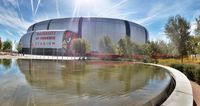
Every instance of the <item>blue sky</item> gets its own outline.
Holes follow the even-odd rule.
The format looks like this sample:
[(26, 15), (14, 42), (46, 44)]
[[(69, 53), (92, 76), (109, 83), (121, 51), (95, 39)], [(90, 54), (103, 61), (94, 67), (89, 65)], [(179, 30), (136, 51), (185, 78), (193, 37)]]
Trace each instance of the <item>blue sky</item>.
[(150, 40), (162, 39), (166, 40), (167, 39), (164, 33), (164, 27), (167, 21), (170, 16), (174, 16), (178, 14), (186, 18), (191, 24), (191, 32), (195, 27), (195, 18), (200, 15), (200, 0), (0, 0), (0, 36), (3, 40), (10, 39), (13, 41), (19, 41), (20, 37), (24, 34), (29, 26), (34, 23), (40, 21), (55, 18), (69, 17), (76, 16), (94, 16), (115, 18), (124, 19), (135, 22), (144, 26), (148, 29), (150, 38)]

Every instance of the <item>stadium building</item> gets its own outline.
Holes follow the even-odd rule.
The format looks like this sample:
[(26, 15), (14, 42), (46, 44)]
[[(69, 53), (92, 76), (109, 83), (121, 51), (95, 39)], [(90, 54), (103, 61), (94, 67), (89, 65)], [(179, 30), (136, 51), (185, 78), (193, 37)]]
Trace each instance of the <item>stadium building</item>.
[(131, 40), (137, 44), (143, 44), (147, 42), (148, 40), (148, 31), (142, 26), (133, 22), (128, 21), (124, 20), (107, 18), (82, 17), (81, 17), (79, 18), (69, 18), (53, 19), (40, 22), (34, 24), (29, 27), (26, 34), (24, 34), (20, 40), (20, 45), (21, 43), (23, 53), (28, 54), (52, 55), (71, 55), (65, 51), (69, 51), (71, 43), (72, 40), (78, 38), (82, 38), (88, 41), (91, 47), (91, 52), (99, 52), (99, 43), (100, 39), (104, 36), (109, 36), (115, 44), (122, 38), (126, 36), (130, 37)]

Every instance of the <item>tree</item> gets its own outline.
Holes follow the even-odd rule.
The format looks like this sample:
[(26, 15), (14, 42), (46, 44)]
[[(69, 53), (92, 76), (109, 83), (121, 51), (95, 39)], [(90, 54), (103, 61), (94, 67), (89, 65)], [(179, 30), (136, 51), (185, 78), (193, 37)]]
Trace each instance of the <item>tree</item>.
[(170, 41), (167, 45), (168, 54), (174, 57), (180, 56), (179, 55), (179, 53), (177, 49), (176, 50), (176, 45), (171, 42)]
[(104, 36), (101, 40), (100, 38), (99, 47), (100, 51), (104, 53), (113, 53), (114, 55), (115, 51), (115, 47), (110, 37), (108, 36)]
[(8, 40), (7, 40), (3, 42), (3, 50), (6, 51), (11, 51), (12, 49), (12, 41)]
[(138, 55), (144, 55), (144, 50), (142, 45), (135, 44), (133, 41), (132, 44), (133, 54)]
[(125, 38), (121, 38), (118, 42), (118, 48), (117, 46), (118, 51), (117, 49), (119, 55), (122, 55), (126, 57), (132, 58), (133, 50), (133, 43), (130, 39), (130, 37), (126, 36)]
[(79, 38), (78, 38), (74, 40), (73, 43), (73, 48), (76, 54), (80, 56), (82, 56), (86, 54), (86, 51), (87, 53), (90, 49), (90, 46), (88, 42), (86, 40)]
[(21, 53), (22, 52), (22, 48), (19, 42), (18, 44), (17, 42), (16, 47), (16, 51), (17, 49), (18, 53)]
[(0, 51), (2, 48), (2, 42), (0, 37)]
[(181, 62), (183, 63), (183, 57), (186, 56), (187, 56), (187, 43), (189, 39), (189, 33), (190, 35), (189, 28), (190, 30), (190, 25), (184, 18), (179, 15), (174, 16), (176, 17), (170, 17), (166, 25), (165, 26), (165, 32), (166, 34), (170, 39), (175, 46), (176, 44), (176, 47), (179, 53), (181, 58)]
[(196, 22), (195, 35), (200, 36), (200, 15), (197, 19), (196, 17)]
[[(162, 40), (158, 40), (154, 42), (157, 44), (157, 45), (161, 52), (161, 53), (166, 54), (168, 54), (169, 53), (168, 48), (168, 44), (164, 41)], [(170, 52), (171, 52), (171, 51), (170, 50)]]
[(11, 59), (4, 59), (3, 58), (2, 63), (5, 68), (5, 69), (9, 69), (11, 67), (12, 61)]
[(157, 62), (157, 58), (158, 56), (161, 52), (161, 51), (158, 44), (156, 42), (152, 41), (150, 42), (149, 42), (145, 44), (144, 45), (145, 54), (149, 56), (151, 58), (155, 59)]
[(195, 55), (195, 60), (196, 58), (196, 54), (199, 54), (200, 52), (200, 15), (197, 19), (196, 17), (196, 27), (194, 31), (195, 31), (195, 35), (190, 37), (188, 44), (188, 49), (190, 54)]
[(197, 44), (196, 52), (199, 53), (200, 53), (200, 15), (197, 19), (196, 17), (196, 25), (197, 25), (195, 29), (195, 37)]
[(161, 55), (162, 53), (163, 55), (164, 56), (177, 56), (178, 54), (176, 49), (172, 43), (170, 42), (166, 42), (163, 40), (158, 40), (156, 41), (155, 42), (158, 47), (159, 47)]

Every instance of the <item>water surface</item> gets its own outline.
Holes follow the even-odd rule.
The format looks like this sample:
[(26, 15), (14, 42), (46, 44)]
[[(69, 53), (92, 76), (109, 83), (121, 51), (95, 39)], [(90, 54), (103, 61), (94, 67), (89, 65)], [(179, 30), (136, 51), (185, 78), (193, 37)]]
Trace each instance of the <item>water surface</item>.
[(136, 64), (128, 62), (97, 61), (56, 61), (34, 60), (10, 60), (4, 59), (0, 61), (0, 104), (2, 106), (67, 106), (120, 106), (124, 106), (143, 105), (163, 91), (169, 83), (171, 79), (170, 75), (163, 69), (157, 67), (146, 65)]

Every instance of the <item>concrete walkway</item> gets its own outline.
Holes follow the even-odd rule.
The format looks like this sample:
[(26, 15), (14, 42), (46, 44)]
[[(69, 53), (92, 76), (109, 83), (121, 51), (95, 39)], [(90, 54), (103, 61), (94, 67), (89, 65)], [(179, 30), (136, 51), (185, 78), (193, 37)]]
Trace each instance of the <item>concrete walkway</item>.
[(81, 57), (73, 56), (75, 57), (69, 56), (51, 56), (37, 55), (13, 55), (15, 56), (9, 55), (0, 55), (0, 58), (9, 59), (15, 58), (16, 59), (36, 59), (51, 60), (83, 60), (88, 58), (86, 57)]
[(198, 106), (200, 106), (200, 85), (199, 85), (196, 83), (192, 81), (190, 81), (191, 85), (192, 85), (193, 95), (195, 101), (197, 105)]

